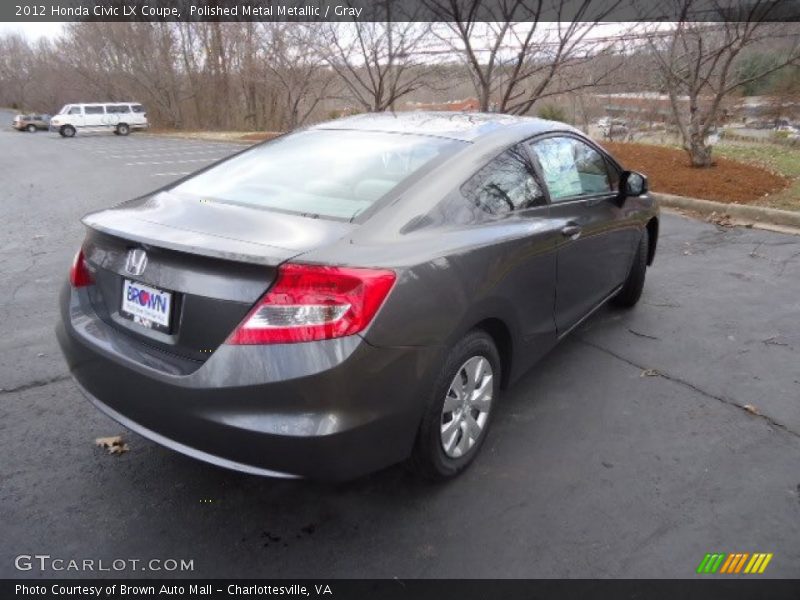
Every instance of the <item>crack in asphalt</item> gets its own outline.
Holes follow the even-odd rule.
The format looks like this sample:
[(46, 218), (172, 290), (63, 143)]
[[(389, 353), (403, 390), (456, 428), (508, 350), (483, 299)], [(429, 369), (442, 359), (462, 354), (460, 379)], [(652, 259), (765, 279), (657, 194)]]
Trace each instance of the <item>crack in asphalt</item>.
[(19, 392), (56, 383), (70, 379), (70, 374), (61, 374), (50, 378), (32, 381), (13, 388), (0, 388), (0, 394), (5, 394)]
[(779, 267), (777, 274), (778, 277), (782, 276), (787, 267), (790, 262), (796, 258), (800, 257), (800, 251), (794, 253), (787, 258), (782, 260), (778, 261)]
[(685, 380), (667, 373), (659, 369), (655, 370), (635, 362), (611, 350), (600, 345), (585, 339), (576, 337), (575, 341), (596, 349), (642, 371), (656, 371), (655, 375), (661, 377), (690, 389), (700, 394), (705, 397), (739, 409), (764, 420), (774, 427), (800, 439), (800, 433), (793, 430), (784, 424), (767, 415), (760, 413), (752, 413), (742, 405), (725, 397), (716, 395), (701, 388)]

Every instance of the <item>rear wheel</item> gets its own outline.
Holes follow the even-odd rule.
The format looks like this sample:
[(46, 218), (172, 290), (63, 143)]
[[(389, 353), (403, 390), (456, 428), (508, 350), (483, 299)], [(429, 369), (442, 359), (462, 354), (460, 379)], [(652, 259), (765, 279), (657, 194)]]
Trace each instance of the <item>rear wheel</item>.
[(119, 135), (126, 136), (129, 134), (130, 130), (129, 126), (126, 124), (122, 123), (117, 125), (115, 132)]
[(498, 352), (492, 338), (483, 330), (474, 330), (465, 336), (451, 351), (435, 382), (426, 412), (421, 422), (411, 459), (411, 465), (418, 474), (429, 479), (441, 480), (453, 477), (465, 469), (476, 457), (486, 437), (492, 416), (492, 409), (500, 392), (500, 361)]
[(647, 229), (645, 228), (635, 255), (631, 269), (625, 282), (620, 290), (611, 301), (614, 305), (625, 308), (634, 306), (640, 298), (644, 287), (647, 264), (647, 260), (649, 245), (649, 234)]
[(37, 130), (36, 126), (32, 124), (29, 124), (26, 128), (27, 131), (31, 133), (35, 133)]
[(70, 125), (66, 125), (61, 128), (60, 133), (63, 137), (67, 137), (70, 138), (75, 136), (76, 131), (74, 127)]

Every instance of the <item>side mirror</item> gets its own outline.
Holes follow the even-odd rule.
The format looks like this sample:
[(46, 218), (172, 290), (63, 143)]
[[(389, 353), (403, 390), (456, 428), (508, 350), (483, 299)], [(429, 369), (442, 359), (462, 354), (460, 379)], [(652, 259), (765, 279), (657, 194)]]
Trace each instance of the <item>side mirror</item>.
[(626, 171), (622, 174), (621, 181), (621, 189), (623, 192), (624, 196), (639, 196), (648, 193), (648, 181), (646, 176), (640, 173), (633, 171)]

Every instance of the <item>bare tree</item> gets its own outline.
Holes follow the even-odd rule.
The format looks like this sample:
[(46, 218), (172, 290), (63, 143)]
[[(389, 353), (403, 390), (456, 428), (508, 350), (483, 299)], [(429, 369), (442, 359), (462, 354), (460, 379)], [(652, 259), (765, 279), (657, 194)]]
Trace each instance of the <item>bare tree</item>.
[[(395, 5), (389, 0), (380, 0), (369, 7), (371, 21), (361, 20), (350, 23), (329, 23), (324, 25), (316, 47), (325, 61), (336, 73), (354, 101), (365, 111), (378, 112), (393, 108), (398, 100), (428, 84), (430, 72), (419, 63), (417, 53), (430, 39), (430, 24), (413, 22), (413, 16), (397, 12), (403, 10), (402, 5)], [(405, 18), (409, 21), (395, 20)]]
[[(698, 22), (692, 21), (701, 4), (705, 9), (709, 3), (696, 0), (678, 0), (680, 19), (669, 32), (655, 32), (649, 36), (649, 44), (670, 100), (674, 121), (692, 165), (698, 167), (712, 166), (712, 147), (708, 142), (709, 136), (720, 123), (725, 99), (741, 87), (790, 64), (797, 63), (800, 56), (800, 35), (795, 28), (787, 33), (781, 25), (770, 22), (778, 16), (774, 11), (782, 4), (771, 0), (755, 0), (732, 13), (729, 9), (718, 7), (719, 22)], [(745, 75), (738, 74), (736, 68), (737, 60), (745, 49), (768, 40), (782, 40), (781, 47), (774, 50), (781, 56), (769, 65)]]
[(570, 69), (586, 63), (605, 53), (612, 53), (617, 45), (617, 39), (595, 39), (590, 35), (599, 21), (606, 17), (620, 4), (619, 0), (604, 3), (603, 8), (597, 9), (598, 3), (590, 0), (500, 0), (490, 3), (479, 0), (425, 0), (427, 5), (444, 19), (439, 39), (461, 56), (469, 71), (481, 109), (516, 114), (528, 113), (537, 100), (552, 95), (600, 86), (621, 63), (620, 58), (611, 69), (596, 70), (589, 78), (572, 78), (566, 75)]
[(335, 77), (333, 72), (325, 68), (314, 48), (314, 41), (317, 35), (315, 26), (301, 26), (291, 23), (273, 22), (264, 24), (266, 32), (267, 62), (268, 68), (276, 86), (281, 90), (282, 102), (284, 109), (283, 127), (287, 129), (292, 129), (304, 123), (321, 102), (326, 98)]
[(83, 93), (76, 99), (85, 100), (88, 95), (95, 95), (104, 100), (135, 100), (147, 103), (163, 123), (177, 127), (182, 125), (182, 102), (186, 93), (182, 87), (182, 76), (177, 59), (179, 55), (177, 31), (170, 23), (126, 23), (95, 22), (91, 23), (71, 23), (67, 28), (66, 35), (60, 44), (59, 62), (61, 69), (77, 80)]
[(35, 50), (23, 36), (18, 34), (12, 34), (0, 39), (0, 81), (2, 85), (0, 91), (2, 101), (12, 106), (22, 109), (28, 108), (32, 100), (28, 92), (31, 85), (34, 81), (33, 64)]

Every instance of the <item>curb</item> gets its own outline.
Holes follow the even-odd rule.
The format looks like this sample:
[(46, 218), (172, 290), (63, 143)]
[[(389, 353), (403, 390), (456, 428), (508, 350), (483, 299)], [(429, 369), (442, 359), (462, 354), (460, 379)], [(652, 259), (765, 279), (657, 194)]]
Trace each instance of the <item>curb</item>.
[(726, 214), (733, 218), (756, 223), (790, 227), (800, 229), (800, 212), (789, 211), (759, 206), (723, 203), (719, 202), (660, 193), (651, 192), (651, 196), (658, 200), (662, 206), (689, 210), (705, 215), (715, 213), (722, 215)]

